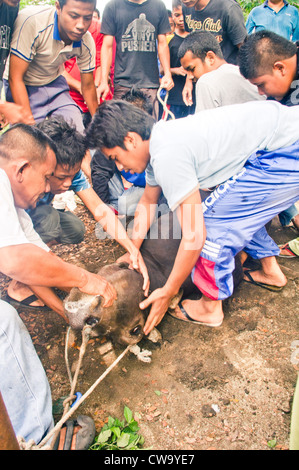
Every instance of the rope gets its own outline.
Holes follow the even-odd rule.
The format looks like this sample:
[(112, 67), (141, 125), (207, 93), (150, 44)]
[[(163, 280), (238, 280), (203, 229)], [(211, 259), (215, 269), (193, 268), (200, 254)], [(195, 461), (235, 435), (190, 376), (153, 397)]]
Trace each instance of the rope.
[[(128, 346), (106, 370), (74, 405), (70, 410), (69, 405), (73, 398), (78, 376), (86, 349), (86, 346), (89, 340), (90, 334), (90, 328), (85, 327), (82, 332), (82, 344), (80, 348), (80, 353), (78, 362), (74, 376), (74, 378), (71, 377), (71, 373), (69, 367), (67, 353), (65, 351), (66, 364), (71, 385), (71, 391), (69, 396), (64, 403), (64, 412), (62, 418), (37, 446), (34, 446), (34, 450), (49, 450), (49, 447), (44, 447), (51, 438), (53, 438), (50, 448), (52, 449), (59, 433), (63, 425), (94, 390), (98, 385), (122, 359), (132, 347)], [(66, 338), (68, 339), (70, 329), (68, 329)], [(65, 350), (67, 351), (67, 346)]]
[(167, 107), (167, 102), (169, 94), (168, 90), (167, 92), (166, 90), (166, 95), (164, 100), (163, 101), (160, 95), (160, 94), (163, 89), (161, 86), (158, 90), (157, 94), (157, 98), (158, 100), (161, 104), (163, 108), (163, 112), (164, 111), (162, 119), (166, 121), (170, 115), (171, 119), (175, 120), (175, 116), (174, 115)]

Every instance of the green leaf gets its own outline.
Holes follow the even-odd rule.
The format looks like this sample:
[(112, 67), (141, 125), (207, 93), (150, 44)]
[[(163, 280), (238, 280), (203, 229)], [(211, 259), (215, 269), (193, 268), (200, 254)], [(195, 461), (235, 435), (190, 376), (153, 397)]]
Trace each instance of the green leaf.
[(275, 439), (268, 441), (268, 447), (273, 448), (276, 446), (277, 442), (277, 440)]
[(116, 418), (114, 422), (114, 426), (122, 428), (124, 427), (124, 422), (119, 420), (119, 419)]
[(132, 420), (133, 416), (132, 411), (126, 406), (125, 405), (124, 412), (124, 416), (127, 422), (128, 423), (130, 424)]
[(120, 436), (121, 434), (121, 429), (118, 427), (114, 426), (111, 428), (111, 432), (114, 433), (114, 434), (117, 440)]
[(109, 429), (110, 428), (113, 426), (114, 426), (115, 422), (115, 420), (110, 416), (109, 416), (107, 425)]
[(161, 392), (158, 390), (156, 390), (155, 393), (158, 397), (159, 396), (161, 395)]
[(122, 433), (120, 437), (117, 441), (117, 446), (121, 448), (125, 448), (128, 444), (130, 439), (130, 434), (126, 433)]
[(111, 430), (106, 430), (104, 431), (103, 431), (98, 435), (97, 440), (98, 443), (103, 443), (107, 442), (111, 435)]
[(130, 424), (129, 425), (130, 430), (134, 432), (137, 432), (139, 430), (139, 426), (137, 422), (133, 420), (132, 420)]

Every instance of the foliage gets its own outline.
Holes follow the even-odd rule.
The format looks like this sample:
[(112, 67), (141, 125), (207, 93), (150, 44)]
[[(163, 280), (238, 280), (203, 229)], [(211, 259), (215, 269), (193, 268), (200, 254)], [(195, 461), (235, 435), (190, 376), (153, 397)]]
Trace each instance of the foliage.
[(33, 5), (45, 5), (50, 4), (48, 5), (53, 5), (55, 4), (55, 0), (21, 0), (20, 3), (20, 9), (22, 9), (26, 7), (26, 6)]
[(139, 450), (144, 442), (144, 438), (138, 434), (139, 428), (138, 423), (134, 420), (132, 412), (128, 407), (124, 407), (124, 415), (125, 421), (120, 421), (111, 417), (108, 418), (108, 422), (102, 429), (99, 435), (95, 439), (94, 443), (90, 448), (90, 450)]

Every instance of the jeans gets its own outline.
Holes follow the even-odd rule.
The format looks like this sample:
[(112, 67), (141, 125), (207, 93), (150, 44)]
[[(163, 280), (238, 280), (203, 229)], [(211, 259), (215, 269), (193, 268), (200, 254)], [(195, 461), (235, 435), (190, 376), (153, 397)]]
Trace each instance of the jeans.
[(35, 229), (45, 243), (48, 243), (54, 240), (63, 244), (76, 244), (83, 241), (85, 232), (85, 225), (77, 216), (70, 211), (63, 211), (57, 210), (50, 205), (42, 204), (29, 212)]
[(110, 204), (117, 210), (120, 215), (134, 216), (137, 205), (144, 191), (144, 187), (132, 186), (127, 189), (125, 189), (121, 178), (116, 172), (108, 183), (110, 195)]
[(53, 426), (52, 407), (52, 401), (50, 387), (45, 372), (36, 352), (27, 329), (14, 308), (6, 302), (0, 299), (0, 390), (11, 422), (16, 436), (24, 437), (25, 441), (33, 439), (37, 445)]
[(294, 217), (298, 214), (298, 211), (295, 204), (289, 208), (278, 215), (281, 225), (284, 227), (289, 225)]

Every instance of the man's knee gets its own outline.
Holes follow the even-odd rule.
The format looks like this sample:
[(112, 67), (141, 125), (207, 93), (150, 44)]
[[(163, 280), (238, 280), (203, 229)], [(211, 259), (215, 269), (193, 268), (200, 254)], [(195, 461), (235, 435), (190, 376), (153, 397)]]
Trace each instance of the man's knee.
[(79, 243), (83, 241), (86, 229), (84, 224), (76, 215), (69, 211), (59, 213), (60, 217), (61, 229), (61, 233), (59, 241), (64, 244), (75, 244)]
[(40, 205), (31, 211), (30, 215), (35, 229), (45, 243), (48, 243), (54, 240), (58, 240), (61, 234), (61, 230), (60, 219), (58, 211), (49, 205)]

